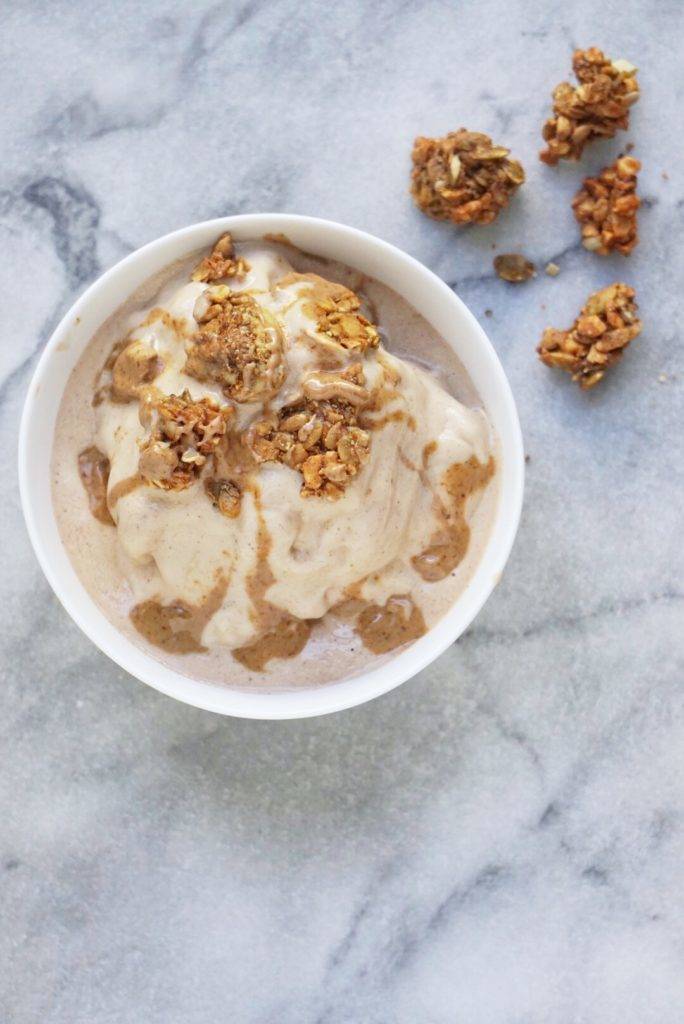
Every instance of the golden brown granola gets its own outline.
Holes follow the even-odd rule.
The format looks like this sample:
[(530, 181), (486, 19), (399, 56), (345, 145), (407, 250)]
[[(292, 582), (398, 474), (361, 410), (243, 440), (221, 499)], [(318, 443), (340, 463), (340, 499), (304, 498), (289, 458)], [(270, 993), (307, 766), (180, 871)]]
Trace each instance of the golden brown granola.
[(511, 283), (520, 283), (528, 280), (535, 275), (535, 265), (521, 254), (503, 254), (496, 256), (493, 262), (495, 271), (500, 278)]
[(189, 342), (184, 371), (201, 382), (211, 382), (220, 385), (227, 396), (240, 403), (266, 399), (276, 393), (285, 378), (282, 331), (275, 318), (248, 293), (232, 291), (225, 285), (206, 290), (197, 301), (194, 314), (200, 326)]
[[(280, 462), (301, 473), (303, 480), (301, 491), (303, 497), (323, 497), (333, 500), (341, 497), (347, 484), (359, 471), (369, 456), (370, 433), (358, 426), (359, 405), (338, 397), (318, 400), (305, 397), (300, 401), (268, 415), (249, 428), (247, 440), (257, 462)], [(337, 374), (341, 379), (362, 388), (364, 384), (362, 367), (358, 364)]]
[(139, 473), (149, 483), (164, 490), (183, 490), (198, 479), (204, 466), (226, 431), (228, 423), (235, 411), (230, 407), (222, 407), (208, 398), (193, 400), (188, 390), (179, 395), (167, 395), (156, 399), (149, 408), (141, 407), (141, 418), (144, 422), (149, 415), (152, 421), (150, 433), (140, 444)]
[(241, 257), (236, 257), (233, 240), (230, 234), (226, 232), (216, 243), (210, 255), (204, 258), (192, 273), (192, 280), (203, 282), (215, 282), (222, 279), (245, 275), (250, 269), (249, 263)]
[(610, 60), (597, 48), (593, 47), (585, 51), (577, 49), (573, 56), (573, 69), (580, 84), (575, 87), (567, 82), (560, 83), (553, 92), (553, 116), (546, 121), (541, 133), (548, 147), (540, 152), (540, 160), (554, 166), (560, 159), (579, 160), (586, 144), (599, 137), (612, 138), (618, 130), (628, 128), (630, 106), (639, 99), (639, 88), (636, 78), (636, 67), (624, 60)]
[(537, 351), (542, 362), (551, 367), (558, 367), (573, 374), (572, 379), (585, 389), (595, 386), (602, 378), (606, 369), (618, 362), (630, 342), (641, 332), (642, 324), (637, 315), (637, 306), (634, 300), (634, 289), (622, 283), (616, 283), (590, 296), (570, 331), (546, 328)]
[(313, 314), (317, 322), (317, 330), (348, 350), (363, 352), (367, 349), (377, 347), (380, 339), (377, 329), (367, 318), (360, 313), (361, 301), (353, 291), (340, 284), (319, 297), (313, 304)]
[(637, 177), (641, 165), (638, 160), (629, 156), (620, 156), (611, 167), (604, 168), (597, 177), (586, 178), (581, 189), (576, 195), (572, 204), (576, 219), (582, 227), (582, 244), (587, 249), (601, 255), (607, 255), (616, 250), (627, 257), (638, 243), (637, 224), (637, 211), (640, 205), (640, 198), (636, 195)]
[(417, 206), (429, 216), (459, 224), (474, 223), (487, 224), (493, 221), (508, 203), (513, 193), (525, 180), (524, 167), (516, 160), (510, 159), (508, 148), (493, 145), (489, 136), (462, 128), (441, 138), (417, 137), (412, 152), (413, 167), (411, 191)]

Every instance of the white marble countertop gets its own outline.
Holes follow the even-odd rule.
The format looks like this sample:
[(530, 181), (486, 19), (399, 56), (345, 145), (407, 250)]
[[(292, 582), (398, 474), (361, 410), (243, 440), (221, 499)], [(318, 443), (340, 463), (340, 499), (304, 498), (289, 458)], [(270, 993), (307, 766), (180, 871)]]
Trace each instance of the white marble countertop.
[[(0, 37), (1, 122), (0, 273), (5, 310), (0, 354), (3, 554), (0, 821), (0, 1020), (14, 1024), (457, 1024), (679, 1024), (684, 1018), (684, 692), (682, 674), (682, 373), (680, 359), (683, 184), (680, 135), (682, 6), (674, 2), (431, 2), (169, 3), (34, 3), (9, 5)], [(346, 221), (398, 244), (442, 275), (482, 319), (504, 363), (518, 401), (529, 458), (526, 505), (518, 541), (504, 580), (467, 635), (423, 675), (371, 705), (325, 719), (271, 724), (222, 719), (175, 703), (125, 676), (84, 638), (56, 603), (29, 549), (16, 492), (15, 443), (21, 403), (38, 353), (61, 313), (89, 281), (131, 249), (175, 227), (221, 214), (260, 210), (297, 211)], [(525, 163), (529, 183), (497, 225), (460, 233), (422, 218), (407, 198), (408, 153), (414, 134), (440, 134), (463, 125), (490, 133)], [(589, 150), (582, 165), (550, 170), (535, 159), (552, 86), (569, 74), (572, 47), (596, 44), (640, 64), (643, 94), (627, 136)], [(537, 361), (533, 350), (544, 325), (566, 326), (590, 291), (621, 277), (636, 286), (645, 328), (612, 378), (588, 396)], [(593, 257), (581, 250), (569, 205), (582, 173), (602, 166), (629, 138), (643, 161), (641, 245), (629, 261)], [(558, 262), (562, 275), (514, 288), (492, 275), (493, 248)]]

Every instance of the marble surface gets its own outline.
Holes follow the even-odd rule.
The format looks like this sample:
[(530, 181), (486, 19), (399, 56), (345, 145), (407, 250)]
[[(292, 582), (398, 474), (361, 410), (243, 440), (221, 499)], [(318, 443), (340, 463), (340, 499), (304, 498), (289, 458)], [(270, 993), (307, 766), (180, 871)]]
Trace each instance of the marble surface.
[[(3, 480), (0, 515), (3, 536), (0, 824), (0, 1020), (5, 1024), (202, 1024), (215, 1021), (275, 1024), (674, 1024), (684, 1019), (684, 690), (682, 676), (682, 374), (680, 360), (683, 189), (680, 147), (682, 5), (676, 2), (480, 2), (476, 4), (366, 2), (92, 3), (8, 4), (0, 40), (3, 110), (0, 122), (0, 276), (4, 305), (0, 373)], [(395, 242), (441, 274), (484, 322), (508, 372), (519, 406), (529, 457), (526, 508), (506, 577), (467, 635), (419, 678), (368, 706), (324, 719), (270, 725), (217, 718), (173, 702), (129, 678), (95, 650), (63, 613), (37, 567), (23, 527), (16, 486), (15, 445), (20, 407), (35, 360), (57, 319), (89, 281), (133, 248), (175, 227), (221, 214), (262, 210), (297, 211), (346, 221)], [(529, 184), (496, 226), (459, 233), (421, 218), (407, 198), (408, 151), (415, 133), (439, 134), (462, 124), (491, 133), (525, 162)], [(581, 168), (546, 169), (535, 159), (551, 88), (568, 73), (572, 47), (594, 43), (640, 64), (643, 93), (628, 135), (590, 150)], [(544, 325), (566, 326), (589, 291), (622, 277), (636, 286), (646, 328), (612, 379), (588, 396), (536, 362), (534, 347)], [(594, 258), (579, 248), (569, 203), (583, 170), (601, 167), (628, 138), (643, 159), (641, 245), (629, 262)], [(493, 252), (520, 251), (562, 269), (515, 289), (492, 276)]]

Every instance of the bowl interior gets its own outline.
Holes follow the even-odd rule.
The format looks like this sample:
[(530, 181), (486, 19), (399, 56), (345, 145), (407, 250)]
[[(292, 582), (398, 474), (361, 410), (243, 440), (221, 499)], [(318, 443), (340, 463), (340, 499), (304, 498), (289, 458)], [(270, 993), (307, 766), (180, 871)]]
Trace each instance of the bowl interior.
[[(362, 703), (398, 685), (427, 665), (465, 630), (500, 578), (517, 529), (522, 500), (524, 459), (519, 421), (510, 389), (499, 361), (487, 337), (469, 310), (438, 277), (400, 250), (358, 230), (313, 218), (279, 214), (260, 214), (220, 218), (176, 231), (134, 252), (97, 280), (70, 309), (48, 342), (29, 387), (20, 429), (19, 474), (23, 509), (31, 540), (45, 575), (67, 611), (86, 634), (119, 665), (139, 679), (176, 698), (208, 710), (244, 717), (276, 719), (323, 714)], [(360, 675), (323, 686), (285, 692), (248, 692), (198, 681), (168, 669), (133, 644), (112, 625), (90, 597), (76, 575), (59, 535), (50, 495), (50, 463), (53, 432), (62, 394), (70, 373), (96, 330), (143, 281), (179, 258), (210, 244), (226, 229), (239, 241), (282, 232), (296, 245), (315, 254), (347, 263), (401, 293), (455, 350), (475, 386), (500, 442), (499, 497), (490, 536), (480, 561), (464, 591), (449, 612), (422, 638), (387, 662)]]

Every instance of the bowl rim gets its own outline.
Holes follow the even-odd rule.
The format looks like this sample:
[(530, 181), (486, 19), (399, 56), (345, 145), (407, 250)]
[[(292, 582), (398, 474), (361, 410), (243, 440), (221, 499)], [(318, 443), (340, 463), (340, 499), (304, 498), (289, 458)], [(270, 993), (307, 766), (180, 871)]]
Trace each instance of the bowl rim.
[[(518, 529), (522, 507), (524, 484), (524, 453), (521, 429), (513, 394), (497, 354), (484, 329), (463, 301), (435, 273), (395, 245), (361, 230), (334, 221), (297, 214), (263, 213), (231, 215), (195, 223), (156, 238), (125, 256), (92, 282), (65, 313), (41, 353), (26, 394), (20, 425), (18, 453), (19, 487), (24, 519), (36, 557), (54, 593), (72, 619), (93, 643), (125, 671), (161, 692), (201, 709), (242, 718), (272, 720), (311, 717), (343, 710), (366, 702), (399, 686), (431, 663), (467, 629), (501, 578)], [(292, 690), (243, 691), (219, 684), (203, 682), (173, 671), (133, 644), (101, 611), (78, 578), (67, 555), (73, 579), (63, 579), (38, 522), (36, 511), (37, 483), (31, 472), (30, 425), (42, 398), (41, 390), (58, 346), (108, 285), (156, 252), (177, 249), (167, 264), (203, 245), (183, 245), (197, 236), (231, 231), (247, 238), (274, 234), (295, 235), (298, 229), (318, 231), (322, 236), (364, 246), (397, 267), (402, 265), (443, 296), (469, 327), (496, 387), (500, 416), (507, 424), (504, 438), (499, 430), (502, 453), (505, 447), (506, 491), (501, 481), (496, 510), (485, 547), (465, 587), (448, 612), (417, 641), (379, 666), (339, 681)], [(156, 271), (148, 270), (138, 277), (139, 285)], [(445, 339), (462, 358), (456, 345)]]

